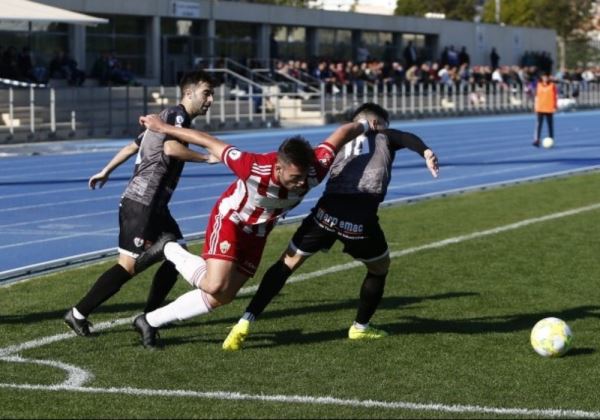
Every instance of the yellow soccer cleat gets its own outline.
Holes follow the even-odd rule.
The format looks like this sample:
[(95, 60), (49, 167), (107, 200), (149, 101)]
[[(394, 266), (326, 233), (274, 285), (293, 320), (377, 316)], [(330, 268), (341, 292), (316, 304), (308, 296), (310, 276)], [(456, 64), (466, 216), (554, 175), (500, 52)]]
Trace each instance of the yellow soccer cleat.
[(250, 326), (250, 322), (245, 319), (241, 319), (237, 324), (233, 326), (223, 343), (222, 349), (226, 351), (236, 351), (241, 350), (243, 342), (249, 333)]
[(348, 338), (352, 340), (363, 340), (378, 339), (383, 338), (388, 336), (388, 332), (369, 326), (364, 330), (359, 329), (352, 324), (348, 332)]

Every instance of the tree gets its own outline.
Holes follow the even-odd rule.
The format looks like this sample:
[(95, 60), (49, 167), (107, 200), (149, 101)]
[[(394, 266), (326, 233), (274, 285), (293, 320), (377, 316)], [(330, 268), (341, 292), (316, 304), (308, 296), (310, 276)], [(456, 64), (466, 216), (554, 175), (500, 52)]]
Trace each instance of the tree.
[[(591, 19), (591, 8), (592, 0), (501, 0), (500, 18), (502, 23), (511, 25), (520, 26), (548, 28), (556, 30), (557, 35), (565, 39), (573, 37), (587, 29)], [(483, 22), (495, 23), (495, 0), (488, 0), (485, 4), (482, 18)]]
[(395, 11), (395, 15), (424, 17), (426, 13), (444, 13), (447, 19), (473, 21), (475, 14), (475, 4), (474, 0), (398, 0)]
[[(554, 29), (557, 34), (561, 67), (565, 67), (567, 55), (565, 49), (566, 44), (573, 41), (581, 41), (590, 27), (592, 19), (592, 0), (501, 0), (500, 19), (502, 23), (511, 25)], [(495, 23), (495, 0), (488, 0), (485, 4), (482, 19), (485, 22)]]

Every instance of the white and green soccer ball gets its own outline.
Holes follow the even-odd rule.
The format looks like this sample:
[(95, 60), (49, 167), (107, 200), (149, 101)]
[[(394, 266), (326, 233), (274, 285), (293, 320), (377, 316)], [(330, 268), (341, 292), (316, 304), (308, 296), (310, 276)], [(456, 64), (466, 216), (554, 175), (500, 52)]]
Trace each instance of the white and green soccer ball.
[(572, 342), (572, 333), (570, 327), (561, 319), (553, 317), (549, 317), (541, 320), (536, 323), (531, 332), (530, 341), (533, 348), (539, 355), (546, 357), (559, 357), (563, 355), (570, 349)]

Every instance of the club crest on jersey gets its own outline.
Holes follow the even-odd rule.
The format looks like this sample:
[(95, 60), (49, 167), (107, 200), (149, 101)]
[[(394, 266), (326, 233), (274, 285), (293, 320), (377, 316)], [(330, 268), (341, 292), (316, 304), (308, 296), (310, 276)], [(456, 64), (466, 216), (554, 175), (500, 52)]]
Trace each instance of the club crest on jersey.
[(235, 148), (228, 153), (229, 158), (232, 160), (236, 160), (240, 158), (241, 156), (241, 152)]
[(220, 251), (223, 253), (227, 253), (231, 247), (231, 243), (227, 241), (224, 241), (219, 244)]
[(325, 167), (328, 167), (332, 159), (329, 157), (322, 157), (318, 159), (318, 160), (321, 165)]
[(139, 248), (143, 246), (145, 242), (143, 238), (137, 237), (135, 237), (133, 241), (135, 246)]
[(177, 115), (175, 119), (175, 126), (180, 127), (181, 127), (184, 121), (184, 117), (180, 115)]

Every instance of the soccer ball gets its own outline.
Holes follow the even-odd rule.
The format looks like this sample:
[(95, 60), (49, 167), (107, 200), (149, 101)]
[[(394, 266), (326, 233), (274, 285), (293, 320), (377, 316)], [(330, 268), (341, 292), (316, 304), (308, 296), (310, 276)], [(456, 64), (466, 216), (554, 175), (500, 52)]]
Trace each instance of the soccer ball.
[(542, 146), (547, 149), (552, 148), (554, 144), (554, 141), (552, 137), (545, 137), (542, 141)]
[(570, 349), (572, 342), (572, 333), (570, 328), (563, 320), (553, 317), (549, 317), (541, 320), (536, 323), (531, 332), (530, 341), (533, 348), (539, 355), (546, 357), (559, 357), (563, 355)]

